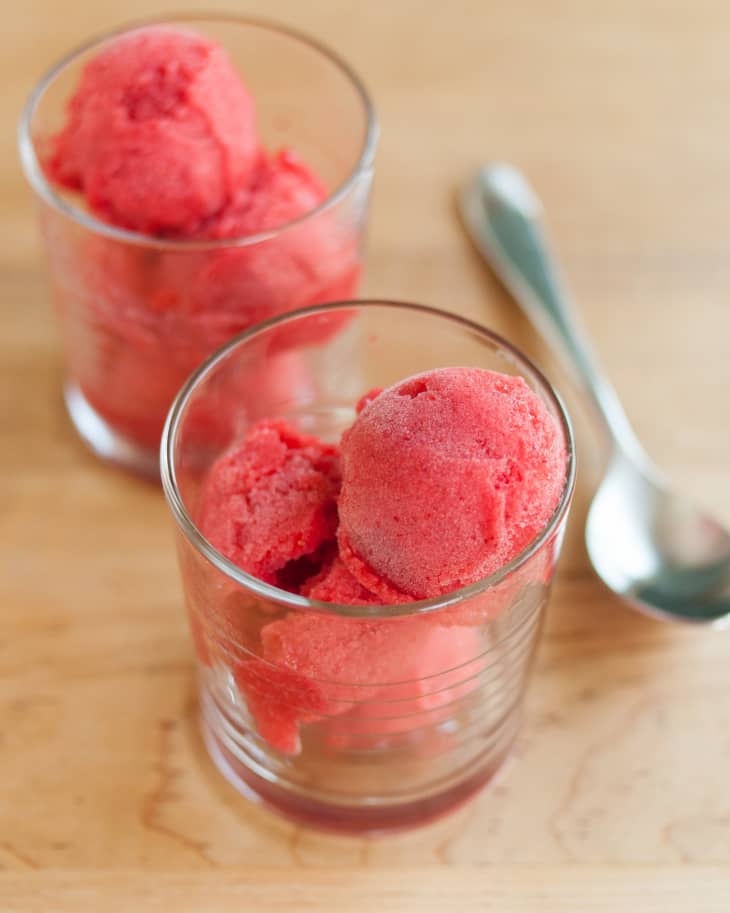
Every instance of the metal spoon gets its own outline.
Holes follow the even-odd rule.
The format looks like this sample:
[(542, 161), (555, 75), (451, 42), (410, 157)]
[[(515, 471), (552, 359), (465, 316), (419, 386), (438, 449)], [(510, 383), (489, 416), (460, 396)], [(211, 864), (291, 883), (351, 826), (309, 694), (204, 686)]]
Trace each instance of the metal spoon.
[(605, 380), (589, 347), (574, 320), (556, 274), (541, 225), (541, 204), (524, 177), (516, 169), (504, 163), (484, 166), (463, 191), (460, 200), (461, 213), (472, 240), (527, 315), (568, 360), (603, 421), (612, 446), (607, 471), (590, 507), (586, 528), (586, 543), (593, 567), (608, 587), (642, 612), (661, 619), (706, 623), (718, 627), (730, 623), (730, 532), (670, 488), (645, 453), (629, 423), (613, 387)]

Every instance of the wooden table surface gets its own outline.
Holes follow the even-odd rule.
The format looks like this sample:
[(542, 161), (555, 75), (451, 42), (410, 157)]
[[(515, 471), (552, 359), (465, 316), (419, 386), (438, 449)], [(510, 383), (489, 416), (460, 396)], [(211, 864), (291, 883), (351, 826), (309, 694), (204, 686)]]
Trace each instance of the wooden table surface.
[(730, 635), (663, 625), (637, 615), (603, 589), (589, 568), (582, 537), (586, 506), (602, 460), (601, 441), (564, 372), (479, 262), (459, 228), (453, 205), (454, 186), (485, 158), (511, 160), (526, 170), (546, 202), (554, 241), (589, 330), (646, 446), (680, 486), (730, 524), (730, 305), (730, 8), (723, 2), (536, 0), (450, 3), (258, 0), (245, 9), (298, 25), (339, 49), (367, 79), (382, 121), (366, 292), (444, 306), (486, 322), (532, 354), (564, 392), (578, 429), (581, 463), (577, 497), (518, 751), (499, 782), (461, 813), (416, 833), (382, 839), (335, 838), (289, 825), (246, 804), (215, 773), (197, 734), (192, 662), (165, 505), (159, 490), (106, 468), (86, 453), (69, 426), (60, 399), (61, 356), (42, 275), (31, 197), (18, 168), (12, 126), (39, 71), (89, 33), (169, 4), (129, 0), (122, 7), (85, 0), (23, 0), (4, 9), (0, 54), (0, 189), (2, 197), (0, 392), (0, 911), (394, 911), (728, 911), (730, 902)]

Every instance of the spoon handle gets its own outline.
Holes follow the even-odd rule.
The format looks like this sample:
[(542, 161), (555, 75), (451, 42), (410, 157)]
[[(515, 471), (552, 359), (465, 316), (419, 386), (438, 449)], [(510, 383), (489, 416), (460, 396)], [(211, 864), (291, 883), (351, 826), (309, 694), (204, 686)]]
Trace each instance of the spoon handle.
[(462, 214), (472, 239), (497, 275), (531, 320), (553, 346), (557, 348), (572, 365), (582, 385), (594, 403), (615, 446), (642, 460), (647, 458), (629, 423), (615, 391), (600, 371), (596, 358), (577, 324), (559, 281), (541, 222), (542, 207), (538, 198), (522, 174), (507, 164), (494, 164), (483, 167), (465, 191), (461, 201)]

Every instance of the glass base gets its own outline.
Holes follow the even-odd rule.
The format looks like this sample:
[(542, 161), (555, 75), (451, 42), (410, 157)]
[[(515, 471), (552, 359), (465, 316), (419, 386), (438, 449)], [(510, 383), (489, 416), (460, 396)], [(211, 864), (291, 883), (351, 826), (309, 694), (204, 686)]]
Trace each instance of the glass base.
[(159, 480), (159, 453), (157, 449), (152, 450), (143, 447), (120, 434), (109, 425), (90, 404), (77, 384), (68, 381), (64, 388), (64, 398), (68, 413), (76, 430), (84, 442), (95, 455), (118, 466), (123, 469), (150, 480)]
[(423, 826), (457, 810), (490, 783), (503, 766), (510, 753), (518, 727), (517, 720), (504, 731), (500, 746), (493, 747), (485, 764), (477, 765), (457, 783), (442, 791), (410, 801), (379, 803), (372, 799), (364, 799), (359, 805), (340, 805), (305, 795), (282, 784), (273, 772), (263, 776), (255, 771), (247, 761), (245, 754), (227, 738), (215, 700), (204, 687), (201, 696), (201, 724), (203, 738), (210, 757), (222, 775), (244, 797), (304, 826), (332, 832), (354, 834), (387, 834)]

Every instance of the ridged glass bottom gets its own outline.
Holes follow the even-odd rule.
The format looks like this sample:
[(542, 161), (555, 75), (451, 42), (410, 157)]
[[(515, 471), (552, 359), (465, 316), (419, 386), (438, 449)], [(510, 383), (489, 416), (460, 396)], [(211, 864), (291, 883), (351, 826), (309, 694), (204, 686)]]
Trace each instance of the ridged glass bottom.
[(157, 448), (151, 449), (143, 447), (120, 434), (109, 425), (90, 404), (77, 384), (68, 381), (64, 388), (64, 398), (68, 413), (75, 428), (83, 441), (95, 455), (137, 475), (153, 480), (159, 479), (159, 453)]
[(213, 692), (203, 682), (201, 694), (201, 717), (203, 737), (210, 756), (221, 773), (242, 795), (271, 809), (298, 823), (323, 830), (355, 834), (395, 832), (424, 825), (454, 811), (475, 795), (493, 779), (508, 756), (519, 727), (519, 709), (514, 709), (491, 736), (483, 754), (472, 758), (465, 766), (426, 788), (411, 790), (406, 781), (399, 790), (375, 797), (361, 795), (354, 801), (344, 803), (337, 800), (338, 792), (288, 781), (286, 765), (267, 764), (259, 749), (260, 742), (239, 717), (236, 721), (236, 731), (232, 729), (233, 718), (219, 704)]

